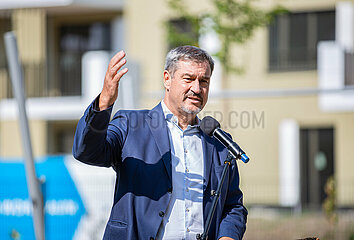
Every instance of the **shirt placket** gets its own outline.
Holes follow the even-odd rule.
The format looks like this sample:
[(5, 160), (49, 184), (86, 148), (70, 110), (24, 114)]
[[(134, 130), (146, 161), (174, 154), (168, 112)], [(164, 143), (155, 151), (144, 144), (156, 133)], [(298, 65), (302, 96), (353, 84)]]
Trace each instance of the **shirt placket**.
[(184, 171), (182, 172), (183, 174), (183, 190), (184, 208), (184, 224), (185, 228), (184, 235), (184, 239), (189, 239), (190, 226), (190, 222), (188, 214), (186, 214), (190, 212), (190, 207), (189, 207), (191, 203), (187, 201), (190, 199), (190, 198), (188, 186), (188, 178), (186, 174), (187, 165), (187, 159), (186, 159), (188, 152), (188, 148), (187, 139), (184, 131), (178, 126), (178, 122), (177, 119), (173, 119), (174, 126), (177, 132), (179, 133), (180, 137), (180, 143), (183, 149), (183, 155), (180, 163), (182, 164)]
[(189, 178), (189, 166), (188, 164), (190, 160), (189, 158), (190, 154), (189, 152), (190, 146), (190, 136), (188, 136), (188, 128), (183, 134), (183, 139), (184, 157), (184, 161), (185, 169), (184, 173), (185, 177), (186, 198), (185, 199), (185, 206), (186, 234), (188, 236), (188, 240), (190, 235), (191, 227), (191, 192)]

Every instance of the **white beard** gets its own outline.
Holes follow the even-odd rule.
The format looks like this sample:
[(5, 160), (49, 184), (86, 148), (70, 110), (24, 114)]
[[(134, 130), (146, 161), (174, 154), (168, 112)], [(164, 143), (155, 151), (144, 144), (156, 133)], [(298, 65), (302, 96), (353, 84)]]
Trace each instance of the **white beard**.
[(200, 108), (195, 109), (197, 110), (192, 110), (184, 106), (181, 106), (181, 109), (185, 112), (189, 114), (191, 114), (195, 115), (199, 113), (202, 109)]

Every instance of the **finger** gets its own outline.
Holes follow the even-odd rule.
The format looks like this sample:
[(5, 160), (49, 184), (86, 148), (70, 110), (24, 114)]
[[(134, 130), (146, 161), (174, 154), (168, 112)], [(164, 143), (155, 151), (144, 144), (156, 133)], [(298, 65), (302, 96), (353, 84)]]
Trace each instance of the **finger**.
[(113, 56), (109, 64), (111, 67), (115, 65), (125, 57), (125, 52), (122, 50), (120, 51)]
[(110, 73), (112, 77), (112, 78), (116, 75), (118, 70), (124, 65), (126, 64), (126, 59), (123, 59), (120, 61), (110, 69)]
[(124, 75), (128, 72), (128, 68), (125, 68), (123, 69), (117, 73), (113, 79), (115, 81), (119, 82), (123, 75)]

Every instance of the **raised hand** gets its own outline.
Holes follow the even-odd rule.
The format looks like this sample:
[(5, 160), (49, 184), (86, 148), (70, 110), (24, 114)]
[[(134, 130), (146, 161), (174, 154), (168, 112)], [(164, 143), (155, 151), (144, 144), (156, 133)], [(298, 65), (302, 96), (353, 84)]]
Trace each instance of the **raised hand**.
[(114, 56), (113, 56), (108, 66), (108, 68), (105, 76), (103, 88), (100, 95), (99, 102), (99, 110), (103, 110), (107, 108), (113, 104), (116, 100), (118, 96), (118, 90), (119, 82), (123, 75), (127, 73), (128, 72), (128, 68), (123, 68), (121, 71), (120, 69), (125, 65), (126, 61), (125, 57), (125, 53), (123, 50), (119, 52)]

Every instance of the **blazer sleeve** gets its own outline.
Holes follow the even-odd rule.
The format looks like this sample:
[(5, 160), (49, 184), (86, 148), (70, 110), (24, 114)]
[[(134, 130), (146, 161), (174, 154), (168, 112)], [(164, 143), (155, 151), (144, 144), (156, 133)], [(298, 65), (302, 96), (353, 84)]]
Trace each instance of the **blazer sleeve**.
[(243, 194), (239, 187), (239, 175), (237, 166), (236, 162), (231, 165), (231, 171), (229, 181), (229, 186), (226, 200), (225, 205), (223, 211), (223, 215), (222, 220), (219, 227), (218, 239), (223, 236), (232, 238), (236, 240), (241, 240), (243, 236), (246, 229), (247, 215), (248, 214), (247, 210), (243, 204)]
[(110, 118), (112, 110), (112, 106), (107, 109), (99, 112), (96, 107), (98, 103), (99, 95), (89, 106), (79, 121), (76, 130), (72, 152), (74, 157), (78, 160), (84, 163), (97, 166), (108, 167), (114, 166), (114, 168), (118, 166), (121, 158), (121, 152), (125, 138), (126, 138), (128, 122), (127, 115), (119, 111), (115, 115), (110, 123)]

